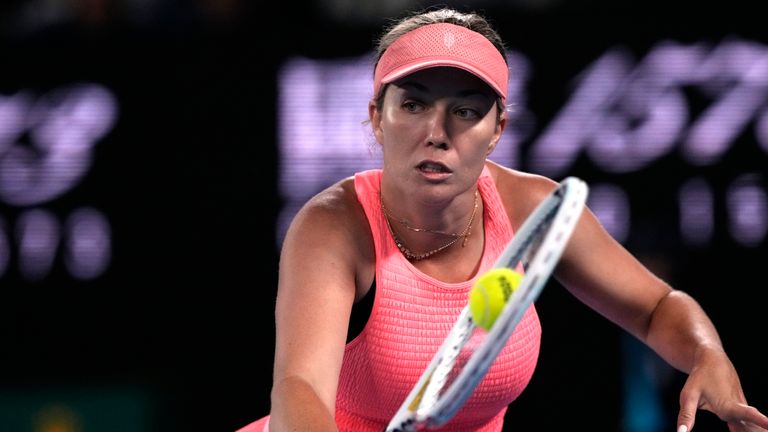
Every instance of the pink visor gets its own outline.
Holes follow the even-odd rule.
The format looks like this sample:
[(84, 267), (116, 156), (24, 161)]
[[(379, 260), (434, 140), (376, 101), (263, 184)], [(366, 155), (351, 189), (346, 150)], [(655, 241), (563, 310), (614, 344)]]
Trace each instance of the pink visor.
[(374, 78), (374, 96), (378, 97), (382, 86), (419, 70), (440, 66), (455, 67), (468, 71), (486, 82), (502, 99), (506, 99), (508, 87), (508, 67), (502, 55), (490, 41), (479, 33), (458, 25), (446, 23), (437, 23), (420, 27), (401, 36), (385, 50), (376, 67)]

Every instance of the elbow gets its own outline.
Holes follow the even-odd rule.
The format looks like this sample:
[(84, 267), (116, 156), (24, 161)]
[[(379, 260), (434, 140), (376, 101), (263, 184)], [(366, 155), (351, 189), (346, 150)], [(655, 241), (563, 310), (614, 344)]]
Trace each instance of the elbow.
[(642, 314), (638, 326), (638, 337), (645, 342), (648, 343), (652, 337), (653, 333), (660, 328), (663, 328), (665, 325), (661, 323), (667, 320), (667, 313), (675, 314), (675, 307), (669, 308), (670, 305), (676, 303), (678, 298), (682, 296), (688, 297), (685, 293), (668, 287), (667, 291), (654, 302), (651, 306), (648, 313)]

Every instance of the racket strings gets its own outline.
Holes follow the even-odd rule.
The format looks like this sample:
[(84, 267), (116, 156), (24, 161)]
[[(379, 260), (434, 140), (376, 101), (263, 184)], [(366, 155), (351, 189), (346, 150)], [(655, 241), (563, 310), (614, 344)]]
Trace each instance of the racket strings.
[(539, 222), (531, 232), (530, 239), (526, 242), (527, 246), (522, 250), (520, 259), (518, 260), (522, 263), (524, 271), (528, 269), (530, 263), (539, 252), (546, 236), (551, 226), (558, 209), (557, 205), (553, 207)]
[(472, 332), (462, 347), (455, 360), (452, 368), (447, 372), (444, 383), (441, 387), (440, 396), (444, 394), (445, 389), (452, 385), (461, 372), (465, 367), (476, 350), (482, 346), (487, 336), (487, 332), (478, 328), (473, 326)]

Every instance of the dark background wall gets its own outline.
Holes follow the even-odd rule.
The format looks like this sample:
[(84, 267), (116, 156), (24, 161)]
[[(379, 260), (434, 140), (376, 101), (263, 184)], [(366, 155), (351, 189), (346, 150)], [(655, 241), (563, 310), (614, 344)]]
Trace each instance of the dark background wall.
[[(258, 5), (242, 1), (151, 2), (109, 1), (36, 2), (16, 0), (0, 6), (0, 158), (8, 158), (10, 145), (35, 148), (35, 110), (23, 111), (27, 129), (9, 139), (2, 128), (13, 121), (7, 109), (13, 96), (25, 95), (34, 101), (78, 83), (96, 83), (111, 91), (118, 109), (113, 126), (94, 144), (87, 173), (66, 192), (34, 204), (16, 204), (0, 198), (0, 257), (8, 258), (0, 273), (0, 431), (170, 430), (233, 430), (268, 412), (274, 337), (273, 311), (277, 276), (276, 222), (285, 198), (279, 193), (278, 72), (285, 61), (298, 56), (320, 60), (358, 56), (369, 52), (387, 11), (392, 17), (414, 2), (377, 10), (374, 4), (338, 5), (315, 2)], [(625, 244), (663, 277), (698, 298), (714, 319), (739, 370), (750, 402), (768, 411), (767, 383), (758, 352), (767, 325), (760, 302), (767, 241), (742, 245), (728, 233), (727, 188), (742, 173), (755, 175), (765, 197), (766, 146), (760, 147), (752, 131), (759, 127), (753, 119), (718, 164), (693, 167), (677, 151), (631, 173), (608, 172), (582, 156), (566, 172), (593, 181), (620, 185), (632, 197), (633, 225)], [(662, 40), (716, 45), (732, 36), (768, 45), (768, 34), (753, 9), (733, 2), (714, 6), (649, 2), (477, 2), (467, 6), (488, 12), (513, 50), (524, 52), (534, 66), (527, 107), (538, 116), (531, 137), (535, 137), (564, 106), (576, 76), (608, 49), (623, 45), (640, 58)], [(617, 329), (567, 295), (554, 281), (537, 303), (544, 327), (541, 361), (529, 389), (509, 408), (508, 424), (519, 430), (575, 428), (606, 431), (625, 430), (628, 376), (645, 375), (646, 386), (656, 386), (666, 431), (673, 427), (681, 376), (626, 339)], [(93, 207), (107, 218), (111, 232), (109, 266), (93, 278), (76, 278), (65, 262), (66, 229), (52, 249), (53, 265), (35, 278), (22, 271), (21, 227), (30, 210), (43, 209), (62, 225), (78, 208)], [(704, 177), (716, 194), (714, 234), (704, 245), (687, 245), (680, 237), (675, 195), (688, 177)], [(704, 412), (696, 430), (727, 430)], [(625, 371), (638, 358), (642, 373)], [(36, 148), (31, 160), (45, 158), (45, 149)], [(533, 138), (522, 143), (521, 154), (527, 156)], [(704, 108), (693, 102), (694, 115)], [(519, 168), (531, 169), (524, 157)]]

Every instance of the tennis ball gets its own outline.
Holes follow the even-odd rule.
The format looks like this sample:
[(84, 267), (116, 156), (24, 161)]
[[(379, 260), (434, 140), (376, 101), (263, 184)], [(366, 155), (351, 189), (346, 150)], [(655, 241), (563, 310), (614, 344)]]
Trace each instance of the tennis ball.
[(498, 317), (507, 301), (519, 284), (523, 276), (519, 273), (511, 269), (504, 267), (495, 268), (487, 272), (480, 277), (470, 291), (469, 296), (469, 306), (472, 318), (476, 325), (488, 331)]

